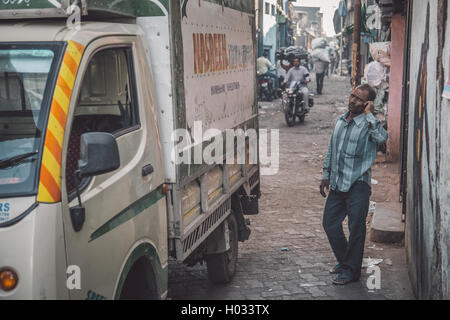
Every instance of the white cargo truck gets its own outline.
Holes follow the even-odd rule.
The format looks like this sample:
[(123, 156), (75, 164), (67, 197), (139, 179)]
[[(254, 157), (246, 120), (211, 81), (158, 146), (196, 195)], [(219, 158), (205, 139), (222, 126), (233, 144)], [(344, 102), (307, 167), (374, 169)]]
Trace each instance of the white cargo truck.
[(65, 0), (0, 1), (0, 299), (165, 299), (168, 293), (168, 269), (170, 257), (190, 265), (206, 261), (209, 279), (216, 283), (228, 283), (235, 273), (239, 241), (246, 241), (251, 233), (244, 214), (258, 214), (259, 184), (260, 180), (258, 159), (251, 147), (258, 138), (258, 112), (255, 90), (255, 31), (253, 1), (231, 0), (140, 0), (132, 1), (85, 0), (76, 2)]

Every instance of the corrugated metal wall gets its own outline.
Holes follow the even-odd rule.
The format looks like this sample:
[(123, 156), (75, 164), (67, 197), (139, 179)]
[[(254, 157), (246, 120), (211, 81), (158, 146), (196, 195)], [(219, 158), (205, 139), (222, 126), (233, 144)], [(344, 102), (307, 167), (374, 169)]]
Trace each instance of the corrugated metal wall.
[(409, 115), (408, 124), (407, 192), (406, 243), (410, 276), (418, 298), (427, 299), (450, 299), (449, 257), (450, 241), (450, 195), (449, 191), (450, 169), (450, 101), (442, 97), (443, 81), (447, 79), (449, 64), (449, 44), (450, 26), (447, 17), (450, 12), (446, 0), (414, 0), (412, 4), (412, 20), (410, 32), (411, 42), (409, 53), (409, 94), (407, 98), (407, 107)]

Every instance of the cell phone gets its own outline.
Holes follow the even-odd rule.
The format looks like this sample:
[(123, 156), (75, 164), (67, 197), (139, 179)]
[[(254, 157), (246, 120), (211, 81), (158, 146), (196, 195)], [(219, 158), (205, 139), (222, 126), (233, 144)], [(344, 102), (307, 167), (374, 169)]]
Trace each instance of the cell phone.
[[(369, 103), (370, 102), (374, 103), (372, 102), (374, 101), (366, 101), (364, 104), (364, 111), (366, 109)], [(372, 104), (371, 112), (375, 111), (374, 110), (374, 105)]]

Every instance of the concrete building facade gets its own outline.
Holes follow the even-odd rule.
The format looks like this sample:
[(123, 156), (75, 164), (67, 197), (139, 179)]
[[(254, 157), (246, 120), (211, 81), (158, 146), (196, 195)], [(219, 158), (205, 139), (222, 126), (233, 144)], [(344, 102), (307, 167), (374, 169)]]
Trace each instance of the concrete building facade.
[(321, 8), (319, 7), (311, 7), (297, 6), (293, 5), (291, 8), (293, 15), (293, 22), (296, 26), (295, 31), (295, 45), (303, 47), (308, 50), (312, 49), (311, 48), (311, 41), (316, 38), (322, 36), (323, 30), (323, 14), (320, 12)]
[(263, 45), (264, 51), (269, 51), (269, 60), (273, 63), (275, 63), (275, 52), (277, 49), (277, 4), (278, 0), (264, 0), (261, 8), (262, 12), (262, 25)]

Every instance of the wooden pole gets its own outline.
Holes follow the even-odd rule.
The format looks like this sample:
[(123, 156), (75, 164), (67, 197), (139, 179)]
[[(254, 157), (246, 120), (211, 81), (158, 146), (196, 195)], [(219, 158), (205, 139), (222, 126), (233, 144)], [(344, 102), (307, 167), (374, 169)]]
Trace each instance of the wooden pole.
[(352, 84), (353, 88), (357, 87), (360, 83), (360, 45), (361, 23), (361, 0), (354, 0), (354, 21), (353, 44), (353, 50), (352, 73)]
[(342, 56), (343, 50), (342, 52), (343, 42), (343, 17), (342, 15), (340, 20), (341, 24), (341, 30), (340, 47), (340, 60), (339, 65), (340, 71), (339, 73), (341, 77), (343, 75), (342, 70)]

